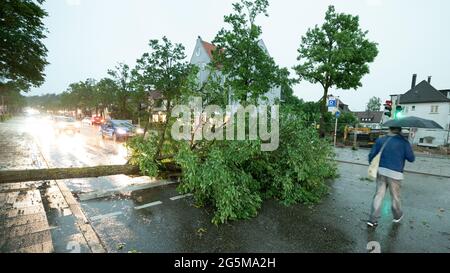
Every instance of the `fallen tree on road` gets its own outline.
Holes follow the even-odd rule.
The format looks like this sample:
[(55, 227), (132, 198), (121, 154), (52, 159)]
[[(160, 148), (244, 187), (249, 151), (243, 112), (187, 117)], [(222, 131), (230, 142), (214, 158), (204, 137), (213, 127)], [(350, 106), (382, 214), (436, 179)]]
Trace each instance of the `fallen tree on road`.
[(84, 167), (62, 168), (38, 169), (16, 170), (10, 170), (0, 171), (0, 184), (32, 181), (55, 180), (64, 179), (85, 178), (107, 176), (123, 174), (126, 175), (139, 175), (140, 173), (139, 167), (130, 165), (104, 165), (106, 166)]

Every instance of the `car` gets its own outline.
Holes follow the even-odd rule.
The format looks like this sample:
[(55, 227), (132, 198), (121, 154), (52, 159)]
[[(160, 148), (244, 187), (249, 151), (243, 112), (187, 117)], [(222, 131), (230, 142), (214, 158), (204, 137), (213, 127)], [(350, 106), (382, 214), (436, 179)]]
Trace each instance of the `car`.
[(70, 132), (75, 134), (76, 133), (80, 133), (81, 124), (74, 118), (73, 117), (61, 116), (57, 116), (53, 118), (56, 132), (59, 133)]
[(91, 126), (92, 124), (91, 118), (87, 117), (85, 117), (81, 122), (82, 125), (86, 125)]
[(102, 117), (97, 115), (93, 115), (95, 116), (92, 116), (91, 120), (91, 124), (96, 125), (102, 125), (105, 121), (106, 120)]
[(101, 127), (100, 131), (103, 139), (106, 137), (111, 138), (115, 141), (120, 140), (126, 140), (129, 138), (143, 133), (143, 130), (134, 125), (128, 120), (107, 120)]

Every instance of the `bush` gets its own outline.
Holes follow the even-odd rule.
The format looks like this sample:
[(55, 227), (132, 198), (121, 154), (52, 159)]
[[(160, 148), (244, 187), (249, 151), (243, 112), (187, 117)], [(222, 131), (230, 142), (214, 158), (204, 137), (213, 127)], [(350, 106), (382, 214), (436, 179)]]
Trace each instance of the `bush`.
[(12, 118), (12, 115), (8, 113), (9, 114), (0, 114), (0, 122), (4, 122)]

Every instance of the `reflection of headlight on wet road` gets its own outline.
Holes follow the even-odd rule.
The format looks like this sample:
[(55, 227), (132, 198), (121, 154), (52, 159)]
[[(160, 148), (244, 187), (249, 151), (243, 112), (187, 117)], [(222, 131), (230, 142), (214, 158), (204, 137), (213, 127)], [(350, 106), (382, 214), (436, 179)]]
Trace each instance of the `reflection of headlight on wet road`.
[(118, 128), (116, 132), (118, 133), (116, 134), (121, 134), (122, 135), (127, 133), (126, 130), (119, 128), (119, 130)]
[(136, 131), (137, 134), (144, 134), (144, 129), (140, 128), (137, 128)]

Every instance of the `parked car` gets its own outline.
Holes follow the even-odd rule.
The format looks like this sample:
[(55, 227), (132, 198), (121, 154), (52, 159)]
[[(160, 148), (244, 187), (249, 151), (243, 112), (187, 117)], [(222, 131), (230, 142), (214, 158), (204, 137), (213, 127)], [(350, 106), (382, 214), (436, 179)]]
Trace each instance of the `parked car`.
[(92, 124), (91, 118), (87, 117), (85, 117), (81, 122), (82, 126), (83, 125), (91, 126)]
[(129, 121), (125, 120), (109, 120), (102, 125), (100, 131), (103, 139), (104, 138), (106, 137), (111, 138), (115, 141), (120, 140), (125, 140), (136, 135), (143, 134), (143, 129), (139, 128), (134, 125)]
[(102, 125), (105, 121), (103, 117), (95, 115), (96, 116), (92, 116), (91, 120), (91, 124), (98, 125)]
[(55, 129), (57, 133), (66, 133), (64, 132), (79, 133), (80, 131), (81, 125), (76, 119), (72, 117), (61, 116), (57, 116), (53, 118), (54, 122)]

